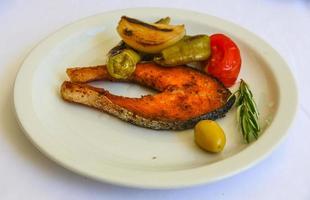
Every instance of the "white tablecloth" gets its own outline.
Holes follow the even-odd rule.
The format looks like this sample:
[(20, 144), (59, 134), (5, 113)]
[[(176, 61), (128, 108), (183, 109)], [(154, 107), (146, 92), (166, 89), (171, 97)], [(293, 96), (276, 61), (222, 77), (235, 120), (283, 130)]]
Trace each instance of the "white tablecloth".
[[(0, 0), (0, 7), (0, 150), (0, 199), (6, 200), (35, 199), (93, 200), (98, 199), (131, 199), (135, 200), (144, 199), (227, 199), (231, 200), (238, 199), (310, 199), (310, 94), (310, 0), (231, 0), (198, 0), (194, 1), (174, 0), (141, 1), (137, 0), (122, 1), (118, 0), (109, 1), (103, 0), (75, 0), (67, 1), (55, 0), (51, 1), (27, 0)], [(206, 13), (230, 20), (250, 30), (263, 38), (268, 42), (283, 56), (290, 66), (298, 83), (300, 97), (299, 108), (296, 119), (285, 141), (266, 159), (254, 167), (242, 173), (232, 177), (209, 185), (177, 190), (145, 190), (126, 188), (97, 182), (73, 173), (50, 161), (31, 144), (19, 128), (13, 114), (12, 97), (13, 84), (18, 70), (23, 60), (34, 46), (41, 40), (56, 30), (65, 25), (81, 18), (105, 11), (138, 6), (172, 7), (189, 9)]]

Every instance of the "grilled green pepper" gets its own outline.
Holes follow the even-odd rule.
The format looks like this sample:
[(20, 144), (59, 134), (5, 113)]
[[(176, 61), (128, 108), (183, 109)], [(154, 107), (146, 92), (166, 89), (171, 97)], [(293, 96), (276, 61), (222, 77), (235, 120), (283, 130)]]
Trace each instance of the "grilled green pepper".
[(154, 60), (157, 63), (164, 66), (172, 66), (186, 64), (197, 61), (202, 61), (208, 59), (211, 53), (210, 40), (208, 36), (206, 35), (198, 35), (194, 36), (186, 36), (180, 41), (174, 45), (171, 46), (161, 51), (160, 56), (155, 57)]
[(107, 69), (110, 75), (115, 78), (118, 79), (125, 79), (129, 77), (135, 70), (136, 64), (140, 61), (141, 57), (138, 53), (131, 49), (124, 49), (119, 52), (113, 55), (109, 56), (107, 64)]
[(166, 18), (162, 18), (155, 22), (155, 24), (169, 24), (171, 20), (170, 17), (164, 17)]
[(128, 49), (128, 46), (124, 43), (125, 42), (121, 40), (116, 46), (109, 50), (108, 54), (109, 58), (111, 56), (113, 56), (117, 54), (121, 53), (121, 51), (125, 50), (123, 49)]

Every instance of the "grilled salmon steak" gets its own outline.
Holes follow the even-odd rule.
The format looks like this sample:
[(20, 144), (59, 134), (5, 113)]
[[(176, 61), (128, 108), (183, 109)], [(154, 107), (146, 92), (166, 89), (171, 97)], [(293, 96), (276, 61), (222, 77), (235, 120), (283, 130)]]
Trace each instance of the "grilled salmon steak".
[[(137, 65), (133, 74), (127, 80), (117, 80), (111, 77), (104, 65), (92, 67), (70, 68), (66, 70), (71, 81), (65, 81), (61, 87), (61, 94), (63, 99), (67, 101), (81, 104), (99, 109), (130, 123), (140, 126), (153, 129), (167, 129), (180, 130), (194, 127), (197, 122), (203, 119), (210, 119), (214, 120), (224, 116), (236, 100), (232, 98), (228, 101), (231, 92), (215, 79), (196, 70), (184, 66), (168, 67), (170, 68), (160, 66), (153, 63), (142, 63)], [(158, 93), (154, 95), (147, 95), (140, 98), (132, 98), (114, 95), (106, 90), (88, 85), (86, 83), (95, 80), (103, 80), (131, 82), (155, 89)]]

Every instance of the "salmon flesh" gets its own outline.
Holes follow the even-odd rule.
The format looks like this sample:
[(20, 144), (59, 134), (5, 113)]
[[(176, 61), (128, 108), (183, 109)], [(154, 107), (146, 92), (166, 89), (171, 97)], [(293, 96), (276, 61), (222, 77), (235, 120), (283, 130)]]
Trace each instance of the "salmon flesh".
[[(61, 94), (63, 99), (67, 101), (82, 104), (108, 113), (120, 119), (131, 123), (140, 126), (153, 129), (163, 129), (180, 130), (193, 128), (198, 121), (205, 119), (209, 119), (214, 120), (223, 117), (233, 105), (235, 98), (227, 99), (231, 96), (231, 92), (227, 89), (221, 83), (211, 76), (204, 74), (194, 69), (184, 66), (168, 67), (170, 68), (160, 66), (153, 63), (142, 63), (137, 65), (133, 74), (127, 80), (117, 80), (111, 77), (104, 65), (91, 67), (70, 68), (66, 70), (71, 81), (65, 81), (61, 87)], [(132, 98), (115, 95), (104, 89), (94, 87), (87, 84), (86, 83), (96, 80), (102, 80), (130, 82), (154, 89), (159, 93), (152, 95), (146, 95), (139, 98)]]

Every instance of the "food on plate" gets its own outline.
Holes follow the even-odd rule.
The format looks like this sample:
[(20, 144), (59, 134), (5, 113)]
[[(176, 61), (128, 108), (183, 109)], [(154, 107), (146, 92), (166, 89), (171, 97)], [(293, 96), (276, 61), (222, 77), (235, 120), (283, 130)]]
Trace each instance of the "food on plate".
[(131, 18), (124, 16), (122, 16), (120, 21), (117, 27), (117, 31), (123, 41), (134, 49), (142, 52), (151, 53), (158, 53), (162, 50), (174, 44), (183, 38), (185, 34), (185, 29), (184, 25), (155, 24), (143, 22), (139, 20)]
[(226, 143), (226, 137), (222, 128), (215, 121), (209, 120), (203, 120), (199, 122), (195, 125), (194, 131), (195, 141), (198, 146), (203, 149), (210, 152), (217, 153), (222, 151), (223, 150)]
[[(148, 61), (153, 59), (154, 57), (153, 55), (147, 54), (141, 52), (137, 52), (126, 44), (123, 40), (121, 42), (110, 50), (108, 54), (107, 68), (110, 75), (115, 78), (122, 79), (129, 77), (133, 72), (137, 63), (142, 60), (144, 61), (148, 60)], [(157, 24), (169, 24), (170, 22), (170, 17), (164, 17), (154, 23)]]
[(186, 64), (198, 61), (204, 61), (208, 59), (211, 53), (210, 42), (210, 38), (206, 35), (197, 35), (193, 36), (186, 36), (181, 40), (175, 44), (161, 51), (160, 56), (159, 56), (155, 58), (155, 62), (161, 65), (166, 66), (172, 66)]
[(223, 34), (215, 34), (210, 36), (211, 44), (211, 58), (207, 62), (205, 69), (206, 72), (217, 78), (227, 87), (229, 87), (233, 85), (237, 79), (241, 66), (241, 60), (240, 51), (236, 44), (228, 37)]
[(107, 64), (107, 69), (110, 75), (115, 78), (120, 79), (125, 79), (127, 78), (134, 72), (136, 65), (141, 59), (140, 55), (133, 50), (129, 49), (124, 49), (118, 53), (114, 55), (109, 56)]
[[(138, 64), (133, 74), (126, 79), (116, 79), (110, 76), (105, 66), (101, 66), (84, 68), (73, 68), (66, 70), (71, 82), (65, 81), (61, 88), (61, 95), (65, 100), (93, 107), (111, 114), (125, 121), (141, 126), (154, 129), (168, 129), (179, 130), (193, 128), (198, 121), (205, 119), (210, 119), (214, 120), (224, 116), (226, 112), (230, 109), (235, 100), (234, 98), (228, 99), (231, 95), (231, 92), (215, 79), (196, 70), (183, 66), (178, 66), (166, 68), (152, 63), (146, 63), (142, 64)], [(131, 82), (155, 89), (159, 92), (154, 95), (147, 95), (140, 98), (132, 98), (114, 95), (105, 90), (90, 86), (84, 83), (94, 80), (99, 80), (122, 81)]]
[[(252, 94), (247, 84), (241, 79), (239, 90), (232, 94), (228, 88), (235, 84), (241, 68), (241, 57), (239, 48), (228, 36), (221, 34), (214, 34), (210, 36), (203, 34), (190, 36), (186, 34), (185, 25), (170, 25), (171, 18), (167, 17), (159, 20), (154, 23), (148, 23), (122, 15), (117, 27), (117, 31), (122, 40), (108, 52), (108, 57), (106, 65), (87, 67), (68, 68), (67, 73), (71, 81), (64, 81), (61, 88), (61, 96), (66, 101), (92, 107), (110, 114), (122, 120), (139, 126), (153, 129), (180, 130), (194, 128), (195, 141), (199, 147), (207, 151), (216, 153), (222, 151), (226, 143), (226, 139), (223, 129), (214, 120), (225, 116), (236, 101), (238, 118), (238, 122), (245, 141), (250, 143), (253, 139), (257, 139), (260, 129), (258, 121), (259, 114)], [(115, 95), (104, 89), (94, 87), (86, 83), (98, 80), (103, 80), (134, 83), (154, 89), (158, 92), (153, 95), (147, 95), (136, 98)], [(194, 66), (197, 63), (201, 65)]]
[[(120, 53), (122, 50), (127, 49), (133, 49), (127, 45), (126, 44), (123, 40), (121, 41), (114, 47), (108, 52), (108, 56), (114, 55)], [(164, 17), (166, 18), (162, 18), (155, 22), (155, 24), (169, 24), (171, 19), (169, 18), (171, 17)], [(138, 53), (143, 55), (145, 55), (141, 52)], [(148, 56), (151, 54), (145, 54)]]
[(237, 98), (236, 102), (237, 110), (237, 119), (242, 133), (245, 141), (249, 143), (255, 139), (257, 139), (259, 135), (258, 134), (260, 131), (260, 126), (258, 121), (259, 115), (259, 114), (256, 103), (255, 103), (253, 95), (248, 85), (245, 81), (241, 79), (240, 85), (239, 88), (231, 97), (235, 97)]

